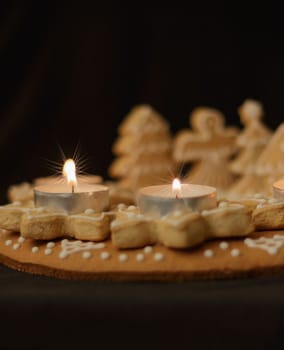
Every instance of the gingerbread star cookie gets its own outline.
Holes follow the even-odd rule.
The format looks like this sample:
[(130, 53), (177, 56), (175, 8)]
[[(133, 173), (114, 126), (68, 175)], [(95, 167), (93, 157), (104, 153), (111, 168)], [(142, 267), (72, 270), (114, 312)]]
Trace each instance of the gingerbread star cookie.
[(154, 220), (150, 217), (142, 215), (137, 207), (133, 206), (125, 206), (124, 204), (120, 204), (117, 208), (116, 217), (111, 224), (111, 235), (112, 241), (115, 246), (119, 248), (134, 248), (143, 247), (147, 245), (151, 245), (157, 243), (157, 234)]
[(70, 237), (85, 240), (100, 241), (106, 239), (109, 235), (109, 225), (111, 216), (106, 213), (95, 213), (92, 209), (88, 209), (83, 213), (70, 215), (60, 212), (52, 212), (42, 208), (35, 208), (31, 205), (24, 205), (19, 202), (6, 205), (0, 207), (0, 228), (12, 231), (20, 232), (23, 237), (39, 240), (47, 240), (64, 237)]

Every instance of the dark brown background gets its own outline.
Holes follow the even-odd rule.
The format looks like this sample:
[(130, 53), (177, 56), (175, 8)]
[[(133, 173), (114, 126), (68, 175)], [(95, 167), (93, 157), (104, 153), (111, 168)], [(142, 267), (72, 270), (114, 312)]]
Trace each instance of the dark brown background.
[(88, 156), (89, 162), (86, 171), (107, 176), (107, 169), (112, 159), (111, 146), (116, 136), (116, 128), (129, 109), (137, 103), (150, 103), (169, 120), (173, 133), (188, 126), (188, 115), (195, 106), (207, 105), (219, 108), (225, 113), (228, 124), (238, 124), (237, 106), (247, 97), (257, 98), (263, 102), (266, 112), (266, 121), (273, 129), (281, 122), (283, 110), (284, 61), (282, 11), (272, 2), (269, 6), (249, 4), (234, 6), (229, 2), (188, 2), (186, 7), (177, 3), (170, 5), (149, 5), (146, 1), (127, 6), (120, 2), (109, 2), (103, 5), (95, 2), (57, 1), (28, 1), (1, 1), (0, 10), (0, 126), (1, 202), (5, 201), (5, 192), (8, 185), (24, 181), (30, 181), (35, 177), (53, 174), (45, 159), (60, 161), (59, 143), (68, 157), (72, 155), (77, 144), (81, 143), (81, 153)]

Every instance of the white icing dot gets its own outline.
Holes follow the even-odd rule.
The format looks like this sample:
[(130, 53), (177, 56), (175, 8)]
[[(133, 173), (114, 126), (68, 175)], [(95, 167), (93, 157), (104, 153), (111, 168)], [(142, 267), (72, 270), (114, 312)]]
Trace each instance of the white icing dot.
[(68, 239), (65, 239), (61, 240), (62, 243), (65, 244), (69, 241)]
[(47, 248), (54, 248), (55, 247), (55, 243), (53, 242), (48, 242), (46, 245)]
[(133, 210), (136, 210), (136, 207), (133, 205), (129, 206), (128, 206), (127, 210), (131, 210), (129, 211)]
[(144, 260), (144, 254), (142, 253), (138, 253), (136, 256), (136, 261), (140, 262)]
[(104, 252), (101, 252), (100, 256), (102, 260), (106, 260), (110, 258), (110, 253), (106, 251), (102, 251)]
[(152, 246), (147, 246), (145, 247), (144, 248), (144, 253), (148, 254), (152, 252), (153, 248)]
[(232, 257), (236, 257), (240, 256), (240, 250), (236, 248), (234, 249), (232, 249), (230, 254), (231, 254)]
[(91, 258), (91, 253), (88, 251), (86, 251), (82, 253), (82, 257), (85, 259), (87, 259)]
[(18, 250), (20, 248), (20, 244), (19, 243), (15, 243), (13, 246), (13, 250)]
[(35, 253), (39, 251), (39, 247), (35, 246), (33, 246), (31, 251), (33, 252), (31, 253)]
[(6, 240), (5, 243), (6, 246), (11, 246), (12, 244), (12, 240)]
[(203, 210), (201, 213), (202, 216), (206, 216), (209, 215), (210, 212), (207, 210)]
[(120, 210), (124, 210), (126, 207), (126, 205), (122, 203), (121, 203), (117, 205), (117, 208)]
[(120, 262), (124, 262), (128, 260), (128, 255), (124, 253), (120, 254), (118, 258)]
[(23, 243), (25, 240), (25, 238), (21, 236), (18, 238), (18, 242), (20, 243)]
[(223, 201), (221, 202), (220, 202), (218, 206), (219, 208), (223, 208), (228, 207), (228, 203)]
[(44, 254), (47, 255), (53, 254), (51, 253), (53, 252), (51, 248), (47, 248), (44, 250)]
[(90, 215), (95, 213), (95, 211), (93, 209), (89, 208), (85, 210), (85, 214)]
[(214, 256), (214, 252), (210, 249), (208, 249), (204, 251), (204, 255), (206, 258), (210, 258)]
[(229, 247), (229, 244), (226, 242), (224, 241), (219, 244), (220, 249), (225, 250)]
[(158, 252), (154, 254), (154, 260), (157, 261), (161, 261), (165, 258), (164, 257), (163, 253)]
[(64, 251), (61, 251), (59, 254), (59, 258), (61, 259), (65, 259), (68, 255), (69, 254)]
[(105, 246), (105, 243), (101, 242), (99, 243), (98, 243), (94, 245), (94, 249), (101, 249), (105, 248), (106, 244)]

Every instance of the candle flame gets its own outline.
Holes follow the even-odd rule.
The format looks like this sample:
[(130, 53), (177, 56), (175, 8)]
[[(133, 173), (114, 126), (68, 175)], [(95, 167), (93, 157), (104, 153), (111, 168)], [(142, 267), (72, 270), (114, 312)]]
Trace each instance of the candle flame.
[(180, 194), (181, 188), (181, 183), (179, 179), (177, 178), (175, 178), (172, 183), (172, 190), (174, 193), (176, 197), (177, 199), (179, 194)]
[(74, 188), (74, 187), (77, 183), (76, 172), (76, 167), (74, 161), (71, 159), (67, 159), (64, 164), (63, 169), (63, 174), (67, 179), (68, 184), (72, 186), (72, 192)]

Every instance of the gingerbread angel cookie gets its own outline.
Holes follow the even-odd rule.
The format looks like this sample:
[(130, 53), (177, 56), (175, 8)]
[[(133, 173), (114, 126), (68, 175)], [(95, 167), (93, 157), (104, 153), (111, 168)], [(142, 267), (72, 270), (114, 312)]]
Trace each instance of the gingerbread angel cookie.
[(229, 195), (231, 198), (235, 197), (235, 198), (252, 195), (265, 185), (265, 179), (260, 176), (256, 176), (256, 165), (259, 157), (269, 141), (271, 137), (272, 133), (261, 121), (264, 113), (261, 103), (257, 101), (248, 99), (240, 106), (239, 111), (240, 119), (244, 127), (243, 131), (238, 135), (236, 142), (240, 150), (238, 155), (230, 164), (231, 171), (240, 177), (231, 187), (229, 190)]
[(172, 142), (168, 124), (162, 117), (162, 116), (151, 107), (147, 105), (139, 105), (132, 109), (118, 129), (120, 136), (113, 147), (113, 151), (118, 157), (112, 164), (109, 170), (111, 176), (119, 179), (119, 185), (129, 189), (134, 190), (144, 186), (163, 183), (169, 179), (172, 173), (174, 166), (171, 151)]
[(193, 130), (183, 130), (177, 134), (174, 144), (174, 159), (180, 163), (191, 163), (192, 166), (188, 175), (188, 180), (193, 183), (215, 186), (219, 191), (226, 188), (233, 183), (234, 177), (228, 166), (229, 159), (235, 153), (237, 149), (235, 142), (238, 132), (236, 128), (230, 127), (225, 127), (224, 122), (224, 117), (220, 111), (211, 108), (202, 107), (194, 109), (190, 116), (190, 123)]

